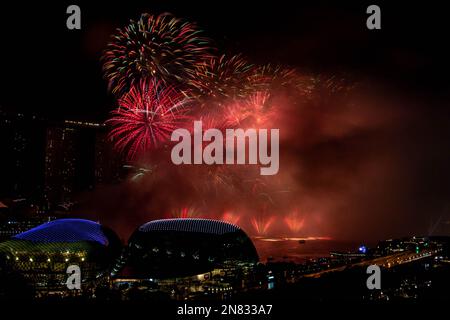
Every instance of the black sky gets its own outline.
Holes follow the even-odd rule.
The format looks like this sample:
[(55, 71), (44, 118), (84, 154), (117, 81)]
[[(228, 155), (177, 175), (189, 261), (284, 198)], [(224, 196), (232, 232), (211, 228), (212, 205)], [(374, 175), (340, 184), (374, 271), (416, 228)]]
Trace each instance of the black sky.
[[(295, 187), (303, 204), (309, 204), (323, 214), (315, 217), (327, 222), (317, 231), (341, 237), (366, 238), (370, 236), (376, 239), (425, 232), (429, 223), (449, 213), (450, 179), (448, 142), (450, 138), (449, 91), (450, 50), (448, 45), (449, 33), (448, 14), (440, 2), (430, 1), (414, 4), (410, 1), (269, 1), (265, 2), (243, 1), (130, 1), (115, 3), (108, 1), (49, 1), (30, 4), (22, 2), (0, 3), (1, 69), (0, 108), (13, 112), (18, 111), (57, 118), (105, 120), (114, 105), (113, 97), (107, 93), (107, 84), (102, 78), (100, 56), (115, 28), (122, 27), (145, 12), (157, 14), (167, 12), (197, 23), (216, 44), (221, 52), (242, 53), (253, 63), (281, 63), (311, 74), (337, 74), (373, 85), (356, 108), (340, 108), (332, 103), (315, 109), (298, 109), (299, 114), (289, 114), (286, 120), (303, 134), (288, 145), (289, 152), (282, 155), (288, 163), (285, 174), (296, 178)], [(116, 195), (110, 190), (87, 196), (97, 205), (112, 205), (103, 209), (87, 205), (87, 212), (110, 217), (119, 226), (127, 223), (129, 231), (150, 218), (151, 204), (142, 204), (149, 199), (148, 189), (137, 196), (122, 185)], [(71, 4), (79, 4), (82, 12), (82, 30), (67, 30), (66, 25), (66, 7)], [(379, 4), (382, 12), (382, 30), (366, 29), (366, 7), (371, 4)]]
[[(243, 52), (253, 62), (278, 62), (298, 67), (302, 70), (313, 72), (342, 72), (366, 78), (379, 79), (388, 86), (422, 95), (443, 98), (448, 84), (449, 50), (446, 44), (449, 31), (445, 10), (438, 1), (424, 4), (414, 4), (409, 1), (376, 2), (382, 8), (382, 30), (372, 31), (365, 29), (366, 7), (374, 1), (317, 1), (270, 1), (257, 3), (240, 1), (146, 1), (120, 2), (102, 1), (22, 2), (2, 3), (0, 11), (1, 59), (1, 84), (0, 104), (4, 109), (25, 111), (62, 118), (66, 117), (104, 120), (113, 103), (112, 98), (107, 94), (105, 82), (102, 78), (99, 58), (111, 33), (118, 27), (125, 26), (130, 18), (137, 19), (142, 12), (156, 13), (169, 12), (197, 23), (217, 44), (221, 51), (236, 53)], [(77, 3), (82, 9), (82, 31), (71, 31), (66, 28), (66, 6)]]

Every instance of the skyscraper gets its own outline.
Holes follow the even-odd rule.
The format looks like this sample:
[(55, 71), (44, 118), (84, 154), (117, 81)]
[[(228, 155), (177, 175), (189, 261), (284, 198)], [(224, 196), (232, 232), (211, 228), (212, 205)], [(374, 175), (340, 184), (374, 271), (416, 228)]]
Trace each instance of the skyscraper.
[(105, 184), (112, 183), (119, 180), (120, 176), (120, 172), (123, 162), (122, 157), (113, 150), (112, 143), (108, 142), (107, 134), (106, 130), (97, 130), (95, 145), (95, 184)]
[(75, 185), (75, 179), (77, 159), (77, 143), (78, 133), (76, 129), (72, 128), (52, 126), (47, 128), (46, 133), (45, 166), (45, 196), (48, 201), (53, 204), (60, 203), (69, 202)]
[(74, 196), (82, 192), (93, 188), (95, 184), (102, 183), (110, 183), (118, 179), (121, 164), (120, 159), (116, 156), (107, 140), (107, 135), (104, 125), (98, 123), (83, 121), (67, 121), (50, 124), (47, 128), (46, 133), (45, 164), (45, 196), (48, 202), (54, 207), (58, 205), (66, 206), (71, 204), (74, 200)]
[(19, 113), (5, 113), (0, 111), (0, 143), (2, 150), (1, 155), (0, 178), (1, 182), (0, 187), (0, 197), (17, 198), (38, 198), (43, 182), (43, 159), (45, 140), (45, 125), (43, 120), (35, 116), (29, 116)]

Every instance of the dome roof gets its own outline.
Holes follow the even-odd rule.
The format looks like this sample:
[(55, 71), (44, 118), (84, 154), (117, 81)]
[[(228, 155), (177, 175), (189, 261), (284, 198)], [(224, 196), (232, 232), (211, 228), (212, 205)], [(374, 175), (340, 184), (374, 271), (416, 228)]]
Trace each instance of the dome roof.
[(176, 219), (167, 219), (157, 220), (151, 221), (139, 227), (139, 231), (143, 232), (160, 231), (169, 231), (188, 232), (207, 233), (211, 234), (222, 235), (228, 233), (236, 232), (240, 230), (238, 226), (222, 221), (209, 219), (189, 218), (180, 219), (174, 218)]
[(14, 239), (45, 243), (62, 242), (67, 242), (92, 241), (107, 246), (109, 243), (107, 236), (105, 234), (101, 225), (92, 221), (80, 219), (59, 219), (41, 225), (13, 237)]
[(0, 263), (9, 269), (25, 277), (34, 287), (55, 290), (60, 290), (65, 287), (67, 276), (66, 271), (69, 266), (75, 264), (79, 266), (83, 275), (83, 282), (88, 283), (108, 274), (121, 252), (121, 244), (119, 239), (113, 231), (92, 221), (80, 219), (59, 219), (43, 224), (23, 233), (17, 235), (10, 239), (0, 243)]
[(237, 226), (220, 220), (192, 218), (179, 218), (177, 219), (167, 219), (151, 221), (140, 226), (131, 236), (128, 243), (126, 264), (133, 275), (140, 277), (165, 278), (194, 275), (209, 271), (218, 268), (234, 267), (257, 263), (259, 259), (257, 252), (250, 238)]

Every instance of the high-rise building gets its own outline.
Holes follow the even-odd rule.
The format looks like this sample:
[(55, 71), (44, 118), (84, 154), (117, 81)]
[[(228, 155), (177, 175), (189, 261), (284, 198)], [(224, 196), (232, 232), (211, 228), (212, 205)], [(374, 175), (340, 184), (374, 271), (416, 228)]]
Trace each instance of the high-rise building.
[(111, 144), (108, 140), (105, 126), (99, 123), (84, 121), (54, 121), (24, 114), (3, 112), (0, 108), (0, 144), (2, 149), (0, 159), (0, 199), (25, 199), (30, 203), (45, 209), (50, 207), (65, 206), (73, 202), (75, 196), (81, 192), (88, 190), (101, 183), (111, 183), (118, 180), (122, 163), (121, 159), (113, 150)]
[(113, 150), (112, 143), (108, 139), (106, 130), (98, 130), (96, 135), (95, 150), (95, 184), (105, 184), (112, 183), (119, 180), (120, 176), (120, 172), (123, 164), (123, 160), (118, 153)]
[(38, 198), (43, 184), (43, 159), (45, 140), (45, 122), (35, 116), (28, 116), (18, 113), (5, 113), (0, 111), (0, 141), (1, 149), (0, 182), (0, 198)]
[(118, 179), (121, 165), (120, 158), (114, 153), (110, 144), (107, 140), (107, 134), (104, 125), (99, 123), (80, 121), (71, 121), (67, 120), (61, 123), (55, 123), (48, 126), (46, 139), (45, 162), (45, 197), (52, 206), (70, 204), (74, 199), (74, 195), (93, 188), (96, 184), (103, 183), (110, 183)]
[(76, 133), (75, 129), (69, 128), (51, 127), (47, 129), (47, 136), (45, 158), (45, 194), (50, 202), (64, 202), (69, 200), (69, 197), (73, 190), (74, 179), (75, 175), (75, 164), (76, 160), (75, 147), (75, 143)]

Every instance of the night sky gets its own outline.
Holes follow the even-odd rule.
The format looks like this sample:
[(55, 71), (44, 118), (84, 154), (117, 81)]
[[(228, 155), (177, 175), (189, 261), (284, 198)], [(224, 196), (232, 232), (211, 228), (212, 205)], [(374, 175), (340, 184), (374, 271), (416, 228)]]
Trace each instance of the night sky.
[(38, 3), (16, 2), (3, 4), (0, 12), (2, 77), (1, 106), (7, 109), (30, 111), (40, 114), (52, 114), (63, 117), (104, 119), (113, 102), (106, 92), (106, 83), (102, 79), (99, 58), (111, 33), (118, 27), (124, 26), (130, 18), (137, 19), (142, 12), (158, 13), (169, 12), (192, 21), (196, 21), (224, 52), (242, 52), (254, 62), (278, 62), (314, 72), (344, 72), (359, 76), (382, 79), (385, 83), (393, 86), (442, 94), (447, 84), (448, 61), (449, 51), (446, 41), (449, 29), (444, 10), (437, 3), (424, 5), (403, 1), (379, 3), (382, 7), (382, 30), (370, 31), (365, 28), (367, 1), (335, 2), (286, 1), (268, 2), (250, 5), (240, 1), (209, 2), (197, 1), (134, 1), (113, 3), (109, 1), (77, 1), (82, 11), (82, 31), (68, 31), (65, 25), (67, 6), (73, 3), (65, 1), (56, 3), (48, 1)]
[[(339, 112), (324, 110), (323, 119), (316, 119), (320, 114), (299, 114), (297, 119), (307, 119), (298, 125), (304, 133), (313, 132), (299, 148), (301, 152), (301, 170), (292, 172), (301, 182), (296, 188), (302, 190), (305, 202), (319, 203), (323, 214), (320, 218), (329, 221), (319, 232), (339, 237), (376, 238), (418, 232), (425, 233), (430, 222), (449, 215), (450, 178), (448, 141), (450, 137), (448, 100), (449, 94), (450, 49), (447, 44), (450, 29), (444, 8), (438, 2), (414, 3), (407, 1), (370, 1), (346, 2), (277, 1), (246, 4), (242, 1), (179, 1), (135, 1), (119, 2), (101, 1), (49, 2), (44, 4), (2, 3), (0, 13), (2, 84), (0, 92), (0, 107), (6, 110), (33, 113), (57, 119), (90, 119), (103, 121), (114, 106), (114, 99), (107, 91), (107, 83), (102, 78), (100, 57), (110, 36), (116, 28), (125, 26), (130, 19), (138, 19), (142, 12), (155, 13), (170, 12), (177, 16), (196, 22), (224, 53), (244, 53), (252, 63), (281, 63), (312, 74), (338, 74), (354, 80), (373, 83), (373, 90), (359, 109)], [(82, 30), (66, 30), (67, 5), (77, 3), (82, 9)], [(371, 4), (379, 4), (382, 12), (382, 30), (366, 29), (366, 7)], [(111, 203), (109, 207), (95, 207), (95, 212), (111, 211), (114, 207), (136, 213), (133, 225), (147, 220), (136, 207)], [(117, 189), (94, 195), (95, 199), (110, 198), (112, 193), (126, 198), (125, 192)], [(347, 125), (354, 120), (362, 126), (356, 129)], [(119, 212), (110, 214), (112, 218), (120, 216)], [(373, 226), (370, 230), (364, 227), (367, 223)], [(331, 113), (333, 122), (326, 120)], [(448, 225), (443, 232), (450, 232)]]

